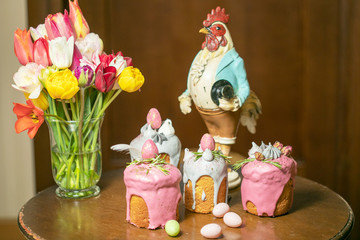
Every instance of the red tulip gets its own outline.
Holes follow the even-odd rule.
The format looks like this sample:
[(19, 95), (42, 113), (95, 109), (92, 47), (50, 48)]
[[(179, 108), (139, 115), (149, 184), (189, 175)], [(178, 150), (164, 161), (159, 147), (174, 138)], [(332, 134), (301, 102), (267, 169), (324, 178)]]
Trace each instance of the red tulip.
[(16, 133), (19, 133), (23, 131), (28, 130), (28, 136), (32, 139), (33, 139), (42, 123), (44, 122), (44, 114), (42, 110), (34, 105), (30, 99), (26, 101), (27, 105), (23, 104), (16, 103), (12, 103), (14, 104), (13, 112), (17, 115), (17, 119), (18, 119), (15, 124), (15, 129)]
[(33, 62), (33, 45), (32, 40), (30, 35), (30, 31), (25, 30), (27, 29), (22, 30), (18, 28), (15, 32), (14, 35), (14, 48), (15, 54), (22, 65), (25, 65), (30, 62)]
[(73, 1), (69, 0), (70, 16), (70, 18), (74, 26), (75, 31), (77, 38), (84, 38), (90, 31), (89, 24), (88, 26), (87, 22), (84, 17), (78, 3), (78, 0)]
[(35, 41), (33, 46), (34, 56), (34, 62), (45, 67), (52, 65), (52, 63), (49, 54), (49, 46), (48, 41), (43, 38), (40, 38)]
[(65, 10), (64, 13), (65, 14), (59, 13), (53, 15), (49, 14), (45, 20), (45, 26), (49, 40), (52, 40), (58, 37), (60, 37), (65, 36), (67, 39), (73, 35), (76, 40), (76, 35), (74, 30), (69, 16), (67, 10)]
[(113, 87), (115, 83), (116, 77), (116, 68), (112, 66), (106, 66), (106, 64), (104, 63), (100, 63), (96, 69), (95, 72), (96, 72), (95, 83), (95, 87), (100, 91), (106, 93), (104, 92), (109, 92)]

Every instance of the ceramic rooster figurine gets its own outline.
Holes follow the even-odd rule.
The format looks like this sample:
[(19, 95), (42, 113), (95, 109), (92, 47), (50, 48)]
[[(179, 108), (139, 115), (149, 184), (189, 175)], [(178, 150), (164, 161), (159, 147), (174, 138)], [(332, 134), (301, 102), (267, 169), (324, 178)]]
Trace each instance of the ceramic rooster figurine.
[(178, 98), (180, 103), (180, 108), (183, 114), (187, 114), (191, 112), (191, 101), (193, 101), (196, 108), (202, 117), (207, 127), (210, 134), (214, 137), (216, 144), (216, 148), (221, 148), (223, 154), (228, 155), (230, 151), (230, 146), (235, 143), (239, 122), (244, 126), (246, 126), (251, 133), (255, 133), (256, 122), (261, 112), (261, 104), (254, 92), (250, 91), (243, 60), (236, 51), (229, 31), (226, 25), (229, 20), (229, 15), (225, 13), (225, 9), (218, 7), (207, 15), (207, 19), (203, 21), (203, 27), (199, 32), (206, 34), (205, 39), (199, 52), (194, 59), (189, 71), (186, 91)]

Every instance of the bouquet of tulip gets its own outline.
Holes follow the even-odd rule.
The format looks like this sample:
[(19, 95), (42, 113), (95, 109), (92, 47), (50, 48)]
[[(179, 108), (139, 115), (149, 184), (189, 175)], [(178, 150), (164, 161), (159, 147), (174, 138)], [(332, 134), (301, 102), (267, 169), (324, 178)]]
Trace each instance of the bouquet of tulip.
[[(103, 52), (103, 42), (97, 34), (91, 33), (88, 25), (82, 13), (77, 0), (73, 1), (69, 0), (70, 12), (59, 13), (47, 16), (45, 23), (29, 30), (16, 30), (14, 36), (14, 48), (16, 56), (22, 65), (14, 75), (14, 88), (23, 92), (27, 100), (26, 104), (14, 103), (13, 110), (18, 119), (15, 124), (15, 129), (17, 133), (27, 130), (30, 138), (34, 138), (41, 124), (46, 120), (50, 131), (52, 167), (54, 178), (59, 187), (56, 194), (66, 197), (81, 197), (88, 196), (87, 191), (96, 184), (100, 177), (101, 171), (101, 148), (99, 140), (101, 122), (105, 111), (121, 91), (134, 92), (140, 89), (144, 82), (144, 77), (138, 69), (133, 67), (132, 59), (124, 56), (121, 52), (107, 54)], [(75, 196), (72, 190), (76, 190)]]

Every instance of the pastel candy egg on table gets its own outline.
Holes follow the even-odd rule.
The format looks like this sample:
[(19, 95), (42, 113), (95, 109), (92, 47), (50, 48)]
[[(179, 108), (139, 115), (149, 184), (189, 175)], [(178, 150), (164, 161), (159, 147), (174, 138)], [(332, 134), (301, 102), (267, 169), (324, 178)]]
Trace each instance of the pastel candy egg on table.
[(216, 205), (213, 210), (213, 214), (214, 216), (219, 218), (224, 216), (228, 211), (229, 213), (230, 208), (228, 204), (226, 203), (220, 203)]
[(162, 123), (161, 115), (160, 115), (159, 111), (155, 108), (151, 108), (148, 113), (147, 116), (147, 122), (153, 129), (157, 129), (161, 127)]
[(215, 223), (211, 223), (206, 225), (201, 228), (200, 232), (203, 237), (213, 239), (217, 238), (221, 236), (222, 232), (220, 225), (219, 225)]
[(224, 222), (227, 226), (237, 228), (235, 227), (240, 227), (242, 224), (242, 220), (240, 216), (234, 212), (228, 212), (224, 215), (223, 220)]
[(213, 138), (210, 134), (207, 133), (203, 135), (201, 139), (200, 146), (203, 151), (206, 151), (204, 150), (208, 149), (212, 151), (216, 150), (215, 149), (215, 142)]
[(179, 223), (175, 220), (170, 220), (166, 222), (165, 226), (165, 230), (168, 235), (173, 237), (177, 236), (180, 232), (180, 227)]
[(150, 139), (146, 140), (142, 147), (141, 153), (142, 157), (142, 159), (149, 159), (154, 158), (159, 154), (158, 149), (155, 143)]

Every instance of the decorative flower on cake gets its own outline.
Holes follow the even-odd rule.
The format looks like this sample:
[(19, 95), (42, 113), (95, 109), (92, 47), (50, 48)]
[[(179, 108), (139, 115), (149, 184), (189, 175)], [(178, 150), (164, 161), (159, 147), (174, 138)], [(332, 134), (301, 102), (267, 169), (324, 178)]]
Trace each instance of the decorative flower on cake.
[(15, 103), (13, 110), (18, 118), (15, 124), (15, 129), (17, 133), (27, 130), (30, 138), (34, 138), (41, 124), (46, 120), (51, 134), (52, 168), (56, 183), (63, 189), (79, 190), (88, 189), (96, 184), (100, 177), (101, 169), (101, 147), (99, 141), (99, 131), (105, 111), (122, 91), (134, 92), (140, 89), (144, 82), (144, 77), (138, 68), (134, 68), (131, 57), (125, 57), (121, 51), (114, 53), (107, 54), (103, 52), (103, 42), (97, 34), (91, 32), (79, 6), (78, 0), (69, 0), (70, 12), (51, 14), (47, 16), (44, 23), (28, 30), (17, 29), (14, 34), (14, 51), (21, 65), (19, 69), (14, 75), (14, 88), (24, 93), (27, 104)]
[(253, 141), (252, 146), (248, 153), (249, 157), (249, 158), (237, 162), (233, 165), (233, 169), (236, 170), (240, 169), (241, 167), (247, 163), (255, 161), (260, 161), (266, 163), (271, 164), (280, 169), (282, 168), (281, 164), (273, 160), (277, 159), (281, 157), (281, 155), (287, 156), (287, 157), (291, 155), (292, 150), (292, 146), (283, 146), (283, 144), (277, 141), (273, 144), (270, 143), (267, 145), (263, 143), (259, 146), (255, 143)]

